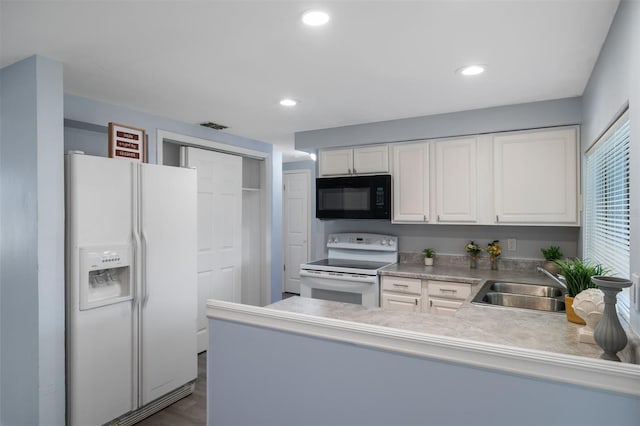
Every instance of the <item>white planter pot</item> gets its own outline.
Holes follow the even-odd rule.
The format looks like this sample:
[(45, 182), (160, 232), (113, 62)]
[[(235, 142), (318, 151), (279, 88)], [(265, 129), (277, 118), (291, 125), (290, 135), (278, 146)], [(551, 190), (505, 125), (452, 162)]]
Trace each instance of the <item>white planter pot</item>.
[(425, 266), (433, 266), (433, 260), (435, 259), (431, 258), (426, 258), (425, 256), (424, 261)]

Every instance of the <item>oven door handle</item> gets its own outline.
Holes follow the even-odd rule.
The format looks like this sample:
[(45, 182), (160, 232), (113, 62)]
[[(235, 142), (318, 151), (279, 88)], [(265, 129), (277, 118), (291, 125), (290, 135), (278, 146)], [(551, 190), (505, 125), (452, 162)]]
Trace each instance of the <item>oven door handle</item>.
[(346, 281), (364, 283), (368, 283), (375, 284), (377, 280), (377, 275), (357, 275), (336, 273), (308, 271), (303, 269), (299, 274), (302, 277), (308, 277), (325, 280)]

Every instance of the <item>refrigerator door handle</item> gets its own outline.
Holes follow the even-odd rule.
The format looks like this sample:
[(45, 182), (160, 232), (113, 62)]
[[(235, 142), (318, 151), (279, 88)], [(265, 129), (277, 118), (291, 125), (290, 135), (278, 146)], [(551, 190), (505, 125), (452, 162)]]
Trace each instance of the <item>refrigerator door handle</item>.
[(148, 261), (147, 263), (148, 251), (148, 240), (145, 232), (142, 230), (142, 278), (143, 300), (143, 305), (146, 305), (149, 299), (149, 295), (147, 281), (147, 269)]
[[(133, 232), (133, 251), (134, 255), (132, 264), (133, 266), (131, 274), (134, 278), (131, 282), (138, 282), (138, 267), (139, 269), (138, 263), (137, 254), (140, 249), (141, 245), (140, 241), (140, 237), (137, 232)], [(139, 297), (137, 284), (132, 290), (133, 297), (132, 300), (132, 304), (135, 305), (138, 303), (138, 299)]]

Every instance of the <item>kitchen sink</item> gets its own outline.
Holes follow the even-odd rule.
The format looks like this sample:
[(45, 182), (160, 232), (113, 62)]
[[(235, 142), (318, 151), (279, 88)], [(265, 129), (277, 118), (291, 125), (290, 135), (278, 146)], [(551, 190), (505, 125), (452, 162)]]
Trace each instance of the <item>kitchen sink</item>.
[(563, 296), (562, 290), (559, 288), (551, 286), (518, 283), (506, 282), (494, 282), (489, 286), (489, 290), (501, 293), (507, 293), (521, 295), (534, 296), (550, 298)]
[(529, 309), (552, 312), (565, 312), (564, 294), (562, 289), (553, 286), (524, 283), (507, 282), (490, 280), (486, 282), (472, 301), (472, 303), (507, 307)]

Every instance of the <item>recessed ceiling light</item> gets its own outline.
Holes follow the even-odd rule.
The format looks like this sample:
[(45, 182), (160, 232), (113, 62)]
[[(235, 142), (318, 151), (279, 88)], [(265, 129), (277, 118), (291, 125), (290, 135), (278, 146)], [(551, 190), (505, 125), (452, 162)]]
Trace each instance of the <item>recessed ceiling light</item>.
[(484, 72), (486, 67), (484, 65), (476, 64), (475, 65), (471, 65), (462, 67), (457, 70), (457, 74), (458, 73), (465, 76), (473, 76), (481, 74)]
[(296, 105), (297, 105), (298, 102), (295, 100), (290, 98), (287, 98), (283, 99), (279, 102), (281, 106), (292, 107)]
[(326, 12), (317, 10), (311, 10), (304, 13), (302, 17), (303, 23), (310, 26), (321, 26), (327, 24), (330, 19), (329, 15)]

